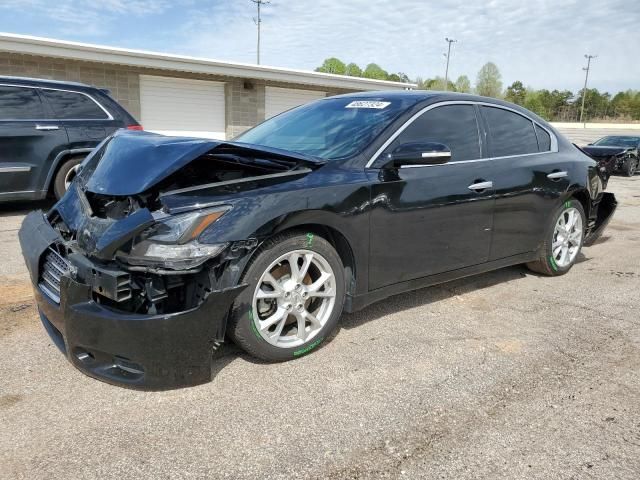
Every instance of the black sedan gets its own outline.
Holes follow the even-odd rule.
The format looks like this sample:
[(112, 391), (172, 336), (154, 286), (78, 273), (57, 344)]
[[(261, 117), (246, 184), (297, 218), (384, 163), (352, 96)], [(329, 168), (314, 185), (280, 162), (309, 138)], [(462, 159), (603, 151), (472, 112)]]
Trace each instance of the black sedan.
[(626, 176), (633, 177), (640, 167), (640, 136), (606, 136), (583, 148), (586, 153), (593, 158), (607, 171), (609, 175), (617, 172), (621, 172)]
[(167, 137), (141, 132), (119, 132), (101, 143), (85, 162), (67, 194), (47, 213), (33, 212), (23, 222), (20, 239), (44, 327), (73, 364), (88, 375), (112, 383), (147, 389), (171, 388), (210, 381), (213, 350), (228, 337), (253, 356), (272, 362), (293, 359), (317, 349), (337, 327), (342, 311), (352, 312), (390, 295), (515, 264), (527, 264), (533, 271), (552, 276), (565, 274), (574, 265), (582, 247), (598, 237), (616, 208), (615, 196), (604, 192), (605, 181), (595, 163), (532, 112), (498, 100), (460, 94), (409, 91), (365, 93), (333, 97), (288, 111), (253, 128), (232, 142)]

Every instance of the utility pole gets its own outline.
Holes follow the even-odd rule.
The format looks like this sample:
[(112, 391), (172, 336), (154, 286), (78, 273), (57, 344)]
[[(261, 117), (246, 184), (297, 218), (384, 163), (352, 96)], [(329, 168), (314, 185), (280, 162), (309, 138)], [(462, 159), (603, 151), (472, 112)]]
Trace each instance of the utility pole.
[(260, 65), (260, 41), (261, 19), (261, 6), (266, 5), (271, 3), (270, 1), (260, 0), (250, 0), (257, 5), (257, 18), (254, 18), (254, 22), (256, 23), (257, 27), (257, 64)]
[(446, 57), (445, 84), (444, 87), (445, 92), (446, 91), (448, 90), (448, 74), (449, 64), (451, 49), (451, 44), (457, 42), (457, 40), (453, 39), (445, 38), (445, 40), (448, 44), (448, 50), (446, 54), (443, 55)]
[[(583, 123), (584, 113), (585, 100), (587, 92), (587, 85), (590, 67), (590, 63), (592, 59), (597, 58), (597, 55), (584, 54), (584, 57), (588, 60), (587, 67), (583, 67), (583, 70), (586, 72), (585, 77), (584, 87), (582, 93), (582, 101), (580, 117), (580, 123)], [(582, 127), (586, 128), (586, 123), (584, 123)]]

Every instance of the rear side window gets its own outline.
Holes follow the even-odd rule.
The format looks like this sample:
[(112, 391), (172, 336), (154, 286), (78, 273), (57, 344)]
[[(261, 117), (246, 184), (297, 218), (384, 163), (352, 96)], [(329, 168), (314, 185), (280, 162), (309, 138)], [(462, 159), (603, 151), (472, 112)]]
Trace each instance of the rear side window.
[(406, 128), (393, 143), (390, 148), (390, 152), (403, 143), (416, 142), (435, 142), (443, 144), (449, 147), (452, 153), (451, 162), (477, 159), (481, 157), (478, 127), (474, 106), (470, 105), (449, 105), (447, 106), (437, 107), (424, 113)]
[(99, 107), (97, 103), (87, 96), (80, 93), (56, 90), (46, 90), (41, 90), (51, 106), (56, 117), (60, 119), (107, 119), (108, 117), (104, 110)]
[(549, 133), (538, 125), (535, 125), (535, 129), (538, 141), (539, 151), (542, 152), (551, 151), (551, 138)]
[(0, 85), (0, 120), (36, 120), (45, 118), (44, 109), (40, 98), (35, 89)]
[(517, 113), (498, 108), (482, 106), (483, 115), (487, 123), (491, 137), (492, 156), (497, 157), (529, 154), (538, 152), (538, 142), (532, 121)]

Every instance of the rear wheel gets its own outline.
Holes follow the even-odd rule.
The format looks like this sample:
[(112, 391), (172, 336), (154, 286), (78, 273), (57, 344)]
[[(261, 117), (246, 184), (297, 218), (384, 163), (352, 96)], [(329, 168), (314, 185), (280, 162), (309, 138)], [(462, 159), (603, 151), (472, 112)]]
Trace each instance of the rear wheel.
[(80, 163), (86, 158), (82, 156), (76, 156), (68, 159), (62, 164), (58, 170), (54, 179), (54, 192), (56, 199), (60, 199), (66, 192), (71, 183), (77, 174), (79, 170)]
[(267, 241), (256, 254), (248, 266), (242, 280), (250, 285), (237, 298), (230, 315), (228, 332), (236, 344), (255, 357), (269, 361), (284, 361), (309, 353), (323, 342), (337, 326), (342, 310), (345, 292), (344, 279), (344, 268), (338, 254), (325, 239), (311, 233), (296, 232), (275, 237)]
[(586, 221), (584, 210), (580, 202), (574, 199), (565, 202), (556, 211), (552, 217), (552, 224), (546, 239), (541, 249), (541, 256), (537, 261), (528, 263), (527, 267), (533, 271), (546, 275), (553, 276), (563, 275), (568, 272), (575, 263), (584, 241), (584, 228)]
[(622, 171), (626, 177), (630, 177), (634, 176), (638, 168), (638, 163), (640, 161), (636, 158), (630, 157), (625, 159), (622, 166)]

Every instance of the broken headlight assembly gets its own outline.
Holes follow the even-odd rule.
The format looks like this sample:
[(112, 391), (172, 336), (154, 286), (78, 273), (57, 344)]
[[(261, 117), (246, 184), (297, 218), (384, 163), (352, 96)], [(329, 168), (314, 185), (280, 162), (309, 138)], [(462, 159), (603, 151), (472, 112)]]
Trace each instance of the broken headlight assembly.
[(129, 253), (118, 252), (117, 256), (118, 260), (133, 266), (174, 270), (188, 270), (198, 267), (211, 258), (219, 254), (227, 247), (227, 243), (210, 244), (200, 243), (198, 238), (203, 231), (228, 211), (230, 207), (225, 206), (210, 210), (198, 211), (177, 215), (167, 215), (158, 217), (155, 224), (135, 239)]

